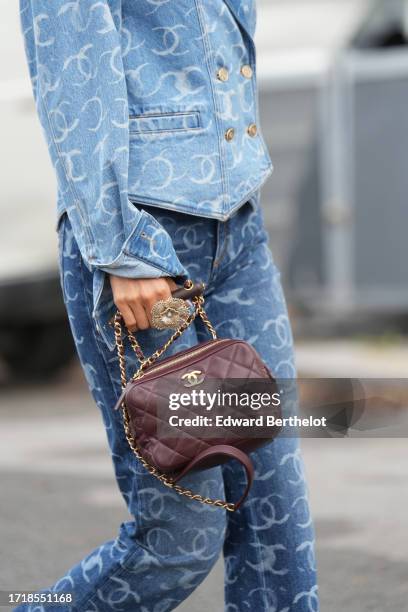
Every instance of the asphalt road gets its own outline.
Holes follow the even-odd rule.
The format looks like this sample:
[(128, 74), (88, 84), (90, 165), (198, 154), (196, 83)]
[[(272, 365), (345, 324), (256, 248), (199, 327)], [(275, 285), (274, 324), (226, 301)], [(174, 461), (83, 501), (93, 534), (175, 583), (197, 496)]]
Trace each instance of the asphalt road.
[[(116, 487), (102, 423), (78, 371), (75, 367), (64, 376), (64, 382), (33, 388), (1, 390), (0, 395), (0, 467), (1, 489), (0, 520), (0, 589), (36, 589), (49, 585), (100, 543), (115, 536), (119, 522), (129, 519)], [(402, 612), (408, 609), (407, 551), (408, 547), (407, 513), (408, 499), (408, 468), (406, 439), (346, 439), (304, 440), (303, 445), (317, 534), (317, 551), (323, 612)], [(220, 562), (205, 582), (178, 610), (185, 612), (222, 611), (222, 566)]]

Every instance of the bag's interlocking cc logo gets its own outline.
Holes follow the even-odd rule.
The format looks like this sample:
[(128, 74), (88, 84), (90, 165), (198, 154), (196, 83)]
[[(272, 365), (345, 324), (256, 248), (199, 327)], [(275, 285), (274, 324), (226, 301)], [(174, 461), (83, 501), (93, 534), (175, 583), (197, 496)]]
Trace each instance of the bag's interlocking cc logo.
[(194, 371), (187, 372), (181, 377), (184, 382), (184, 386), (187, 387), (191, 387), (199, 384), (204, 381), (204, 376), (202, 372), (198, 370), (194, 370)]

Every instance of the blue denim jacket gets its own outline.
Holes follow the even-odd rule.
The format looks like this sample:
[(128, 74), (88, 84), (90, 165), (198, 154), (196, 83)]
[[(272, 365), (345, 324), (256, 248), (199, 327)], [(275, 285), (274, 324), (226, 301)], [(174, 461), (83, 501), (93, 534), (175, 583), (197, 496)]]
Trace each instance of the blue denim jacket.
[(98, 319), (106, 272), (129, 277), (185, 276), (186, 272), (175, 252), (170, 236), (151, 215), (137, 207), (138, 202), (201, 216), (225, 220), (242, 204), (256, 194), (272, 167), (259, 127), (255, 73), (255, 50), (253, 40), (255, 25), (255, 0), (20, 0), (21, 21), (34, 96), (58, 180), (57, 228), (63, 213), (67, 212), (84, 261), (94, 273), (94, 316)]

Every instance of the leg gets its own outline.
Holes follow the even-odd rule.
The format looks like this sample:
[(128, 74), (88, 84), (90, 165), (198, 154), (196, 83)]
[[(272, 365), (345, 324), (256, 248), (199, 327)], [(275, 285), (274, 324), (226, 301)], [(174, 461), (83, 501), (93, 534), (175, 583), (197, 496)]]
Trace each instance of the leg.
[[(256, 478), (249, 498), (237, 513), (227, 515), (228, 529), (224, 549), (226, 572), (226, 612), (258, 611), (271, 612), (317, 612), (318, 606), (314, 550), (314, 532), (309, 510), (302, 460), (298, 439), (282, 437), (252, 454), (256, 469)], [(260, 211), (246, 205), (228, 222), (220, 225), (219, 244), (207, 304), (207, 312), (220, 337), (239, 337), (251, 342), (276, 376), (282, 378), (295, 378), (291, 332), (278, 272), (272, 260)], [(223, 467), (226, 495), (228, 499), (237, 499), (245, 481), (244, 471), (234, 462)]]
[[(92, 394), (101, 412), (105, 425), (117, 481), (133, 520), (122, 524), (117, 538), (104, 543), (73, 568), (50, 589), (54, 591), (69, 591), (75, 594), (74, 606), (46, 606), (43, 610), (90, 612), (132, 611), (136, 609), (142, 612), (166, 612), (178, 606), (207, 575), (221, 552), (225, 528), (225, 512), (189, 501), (166, 488), (141, 466), (131, 452), (124, 434), (121, 413), (112, 410), (120, 391), (120, 384), (116, 353), (110, 352), (96, 329), (91, 317), (92, 275), (83, 263), (68, 220), (66, 218), (60, 236), (60, 264), (63, 292), (72, 331), (80, 360)], [(215, 468), (203, 474), (193, 475), (182, 481), (184, 485), (212, 497), (220, 498), (224, 495), (221, 468)], [(163, 343), (162, 333), (151, 331), (142, 333), (142, 342), (147, 354)], [(197, 340), (195, 329), (191, 328), (180, 340), (179, 345), (195, 344)], [(136, 369), (137, 361), (128, 346), (126, 356), (130, 373)], [(18, 606), (17, 610), (43, 611), (42, 606)]]

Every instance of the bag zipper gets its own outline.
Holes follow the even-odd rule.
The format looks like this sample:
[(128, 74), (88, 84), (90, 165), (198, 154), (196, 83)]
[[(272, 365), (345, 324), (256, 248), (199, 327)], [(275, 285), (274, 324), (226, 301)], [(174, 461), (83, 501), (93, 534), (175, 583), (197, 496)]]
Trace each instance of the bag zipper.
[[(190, 351), (182, 356), (173, 358), (169, 356), (169, 362), (156, 365), (146, 371), (145, 375), (136, 380), (135, 378), (134, 382), (143, 378), (154, 372), (155, 373), (160, 370), (162, 370), (189, 359), (211, 348), (212, 343), (194, 350)], [(230, 343), (232, 341), (229, 339), (221, 339), (214, 342), (219, 346), (226, 343)]]

